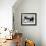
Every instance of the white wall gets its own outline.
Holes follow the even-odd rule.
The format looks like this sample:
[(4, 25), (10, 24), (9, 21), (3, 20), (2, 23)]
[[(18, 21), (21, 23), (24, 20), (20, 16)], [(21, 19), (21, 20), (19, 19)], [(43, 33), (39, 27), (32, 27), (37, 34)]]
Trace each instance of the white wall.
[[(23, 2), (19, 4), (22, 4), (20, 5), (19, 5), (17, 9), (15, 8), (13, 8), (14, 14), (15, 23), (14, 21), (15, 26), (15, 30), (18, 30), (18, 32), (22, 32), (25, 39), (27, 36), (27, 38), (35, 41), (36, 46), (41, 46), (41, 32), (40, 28), (41, 24), (40, 26), (41, 21), (40, 18), (41, 4), (41, 1), (39, 0), (23, 0)], [(37, 25), (35, 26), (21, 26), (21, 13), (37, 13)], [(14, 6), (16, 6), (15, 4)], [(16, 9), (16, 10), (15, 11), (15, 9)]]
[(6, 27), (10, 29), (12, 28), (12, 7), (16, 1), (17, 0), (0, 0), (0, 27)]
[(42, 42), (42, 46), (46, 46), (46, 0), (42, 0), (41, 3), (41, 37), (42, 39), (41, 38)]

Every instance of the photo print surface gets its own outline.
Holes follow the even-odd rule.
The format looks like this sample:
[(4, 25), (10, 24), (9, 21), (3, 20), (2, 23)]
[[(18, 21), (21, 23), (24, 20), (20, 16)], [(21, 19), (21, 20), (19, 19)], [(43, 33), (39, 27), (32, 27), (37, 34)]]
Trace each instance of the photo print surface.
[(29, 14), (25, 13), (22, 13), (21, 16), (21, 22), (22, 20), (21, 24), (24, 25), (35, 25), (36, 23), (36, 13), (27, 13)]

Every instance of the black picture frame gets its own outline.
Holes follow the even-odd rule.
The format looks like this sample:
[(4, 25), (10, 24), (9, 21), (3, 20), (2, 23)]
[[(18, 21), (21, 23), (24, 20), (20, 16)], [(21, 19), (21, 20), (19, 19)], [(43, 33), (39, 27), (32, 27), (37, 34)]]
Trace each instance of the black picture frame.
[(28, 26), (36, 26), (37, 24), (37, 13), (21, 13), (21, 25)]

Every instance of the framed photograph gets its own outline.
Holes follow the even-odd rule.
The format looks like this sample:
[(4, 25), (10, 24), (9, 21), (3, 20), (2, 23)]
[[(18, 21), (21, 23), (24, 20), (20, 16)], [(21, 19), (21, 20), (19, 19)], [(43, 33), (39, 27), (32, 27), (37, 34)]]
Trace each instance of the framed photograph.
[(21, 25), (37, 25), (37, 13), (21, 13)]

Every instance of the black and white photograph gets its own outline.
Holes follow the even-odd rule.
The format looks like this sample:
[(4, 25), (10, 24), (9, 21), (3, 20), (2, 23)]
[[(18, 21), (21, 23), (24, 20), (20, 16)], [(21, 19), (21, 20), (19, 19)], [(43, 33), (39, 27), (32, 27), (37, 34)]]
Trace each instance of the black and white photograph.
[(36, 18), (37, 14), (35, 13), (22, 13), (21, 16), (21, 24), (24, 25), (36, 25), (36, 20), (37, 22)]

